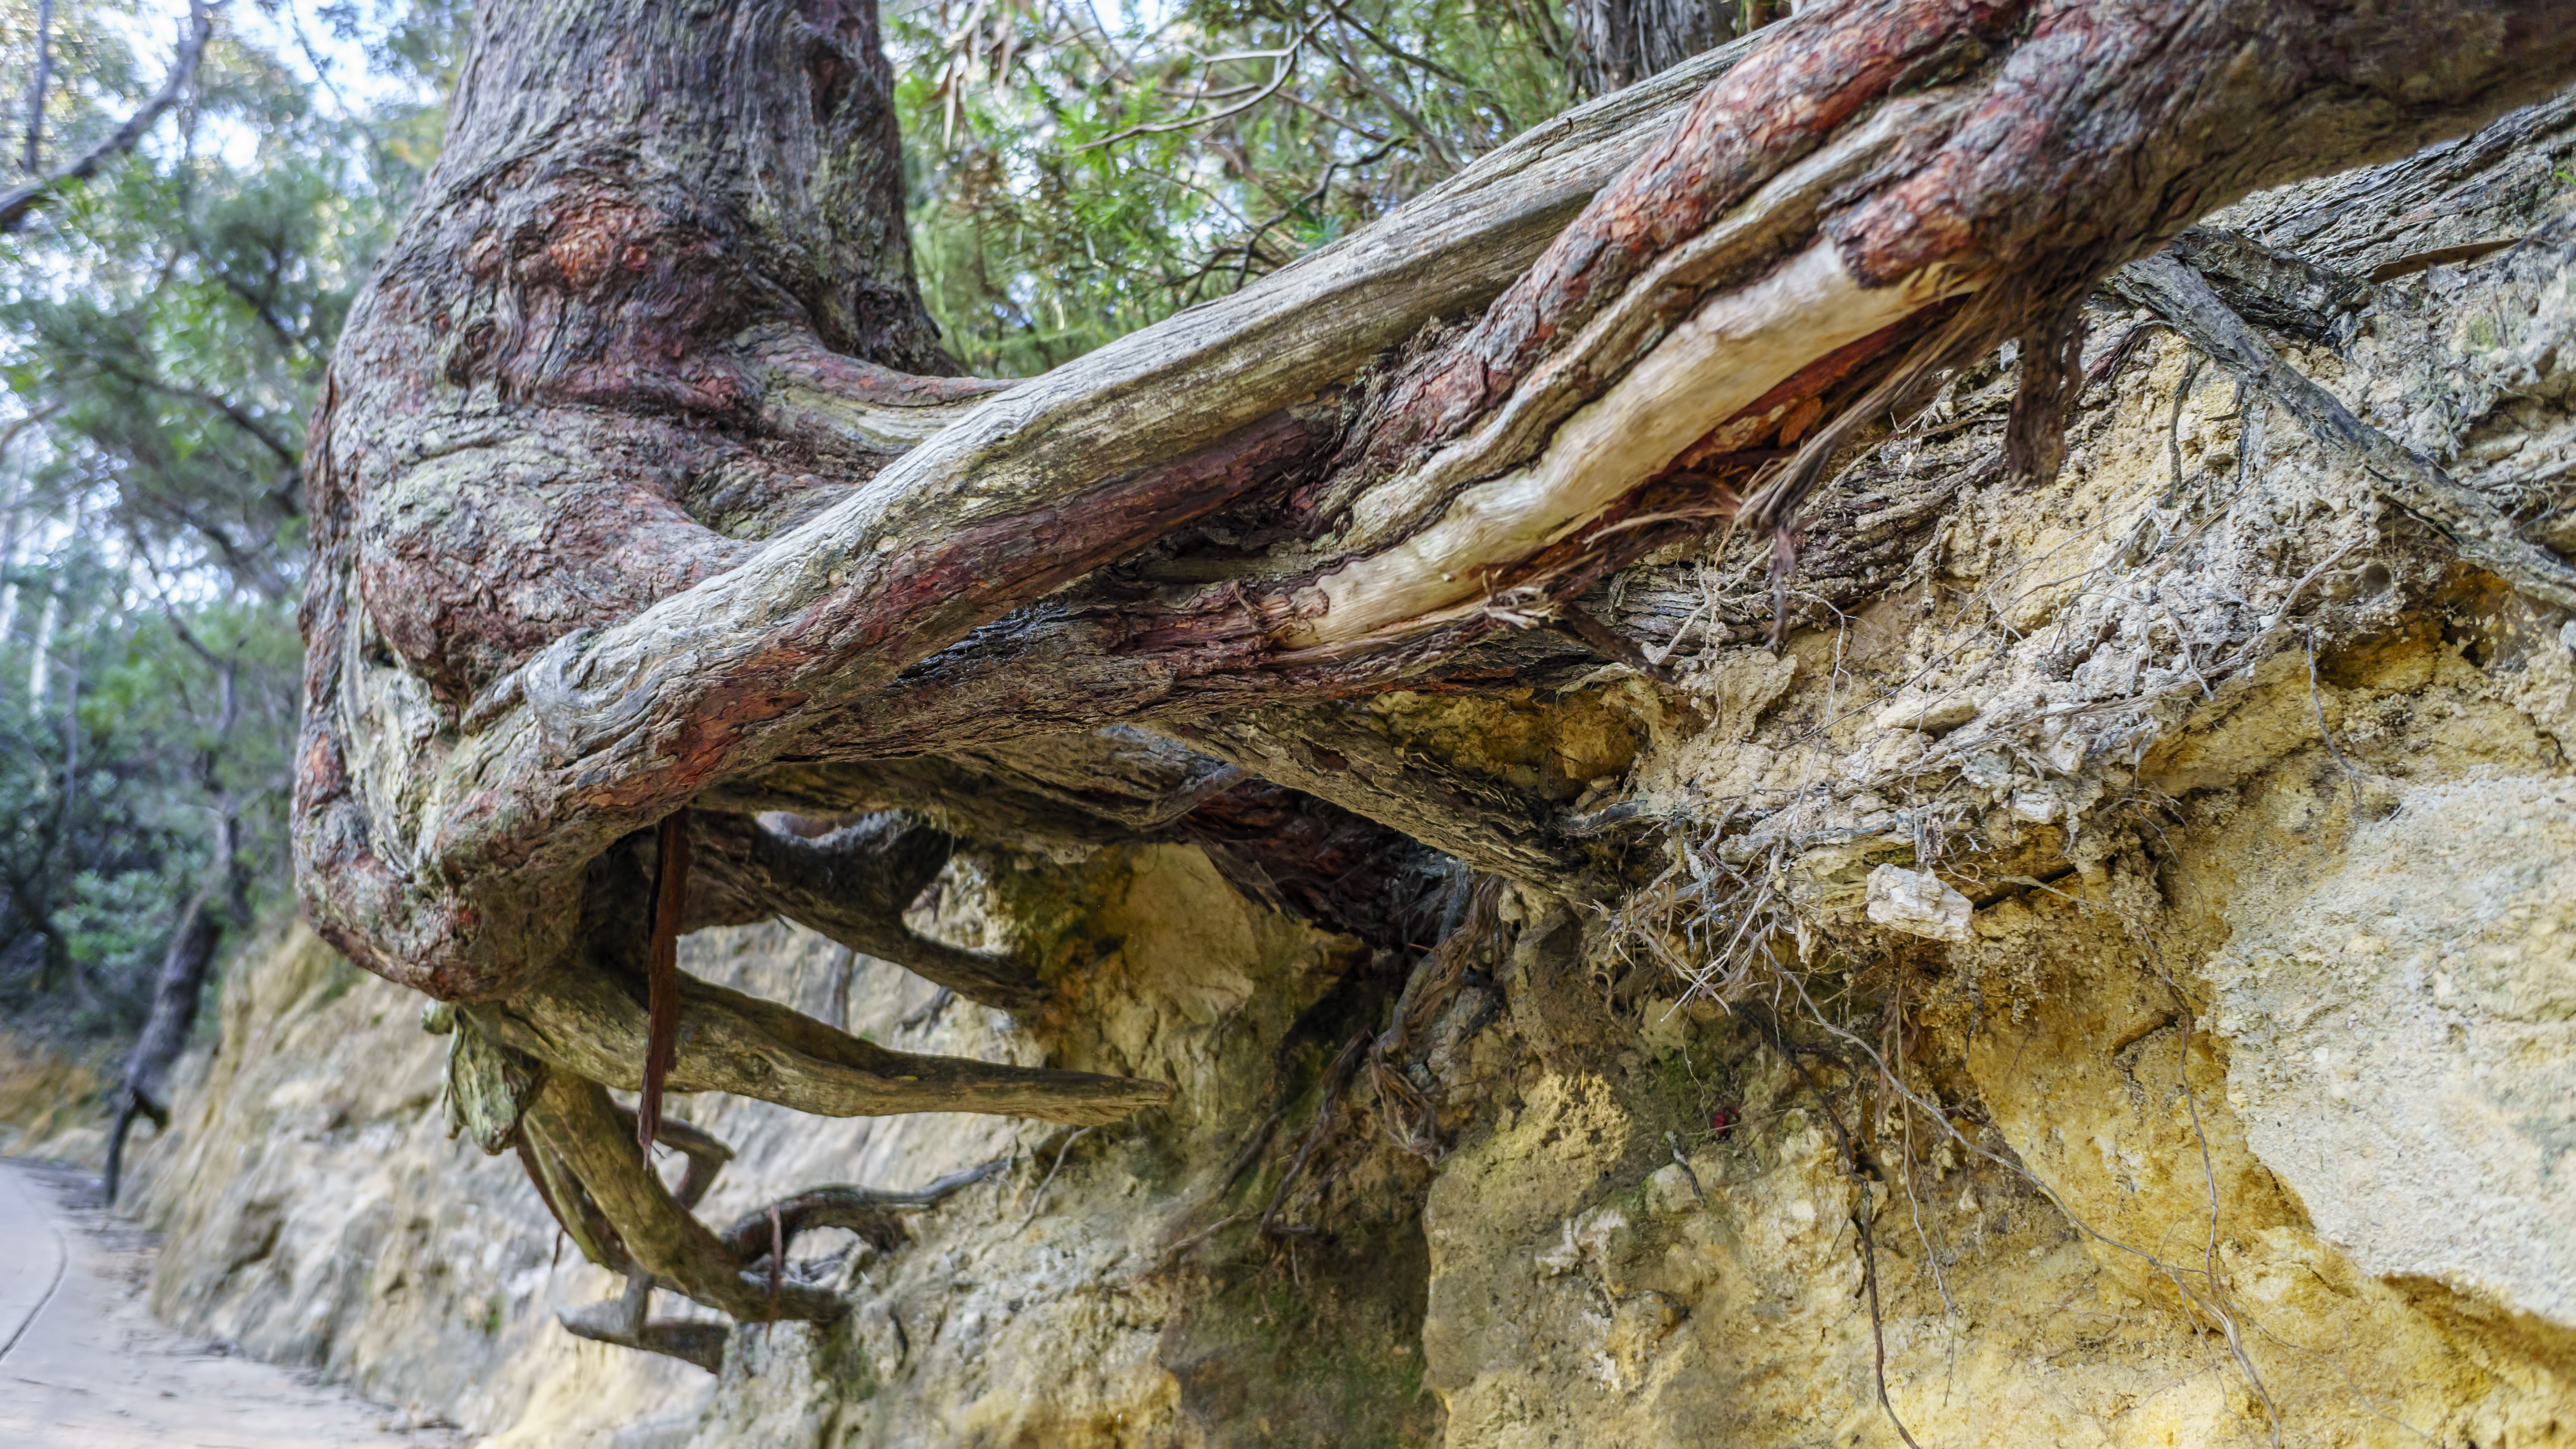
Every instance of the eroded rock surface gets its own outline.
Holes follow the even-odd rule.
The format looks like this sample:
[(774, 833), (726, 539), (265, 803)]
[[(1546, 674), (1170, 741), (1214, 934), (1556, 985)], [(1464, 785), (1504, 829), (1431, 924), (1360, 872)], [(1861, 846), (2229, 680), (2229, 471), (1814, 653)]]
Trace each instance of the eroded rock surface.
[[(569, 1339), (548, 1314), (614, 1290), (554, 1237), (518, 1166), (442, 1136), (435, 1041), (404, 997), (298, 936), (232, 976), (219, 1051), (145, 1169), (169, 1241), (157, 1302), (172, 1319), (455, 1419), (502, 1445), (1716, 1445), (1896, 1444), (1891, 1409), (1923, 1445), (2551, 1445), (2576, 1435), (2576, 630), (2471, 568), (2269, 402), (2139, 315), (2100, 313), (2065, 472), (2034, 486), (1998, 467), (2010, 368), (1967, 369), (1920, 418), (1862, 450), (1819, 503), (1776, 651), (1763, 556), (1651, 559), (1588, 602), (1674, 678), (1615, 667), (1494, 697), (1387, 695), (1373, 718), (1404, 749), (1557, 804), (1629, 897), (1606, 905), (1493, 886), (1436, 981), (1257, 905), (1194, 849), (1166, 846), (961, 864), (921, 909), (963, 945), (1008, 940), (1056, 995), (1020, 1024), (780, 926), (691, 937), (686, 967), (906, 1048), (1135, 1074), (1178, 1085), (1177, 1106), (1087, 1134), (964, 1116), (825, 1122), (731, 1099), (676, 1104), (740, 1151), (705, 1210), (712, 1222), (819, 1180), (906, 1187), (998, 1158), (997, 1175), (910, 1221), (910, 1241), (883, 1254), (822, 1234), (804, 1271), (850, 1295), (840, 1324), (736, 1328), (722, 1376)], [(2257, 200), (2222, 223), (2345, 272), (2357, 308), (2274, 339), (2296, 366), (2546, 540), (2567, 547), (2576, 394), (2576, 122), (2562, 100), (2507, 142)], [(2439, 248), (2506, 234), (2524, 243), (2459, 265), (2420, 261)]]

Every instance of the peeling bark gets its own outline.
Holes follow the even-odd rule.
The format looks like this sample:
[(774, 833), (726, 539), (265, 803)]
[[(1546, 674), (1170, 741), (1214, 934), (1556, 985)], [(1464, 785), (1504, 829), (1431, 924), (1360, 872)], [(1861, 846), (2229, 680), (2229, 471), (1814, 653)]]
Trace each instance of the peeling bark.
[[(592, 1135), (598, 1087), (644, 1079), (647, 830), (691, 805), (709, 866), (692, 920), (783, 913), (985, 1001), (1035, 1011), (1045, 986), (1009, 962), (921, 942), (899, 919), (943, 835), (892, 822), (805, 840), (767, 830), (752, 812), (904, 809), (1010, 840), (1190, 837), (1320, 918), (1402, 939), (1405, 891), (1355, 899), (1285, 850), (1405, 876), (1411, 840), (1483, 869), (1579, 894), (1587, 859), (1536, 804), (1404, 757), (1334, 699), (1454, 675), (1528, 630), (1583, 629), (1582, 595), (1650, 550), (1731, 521), (1795, 551), (1809, 488), (1835, 453), (1936, 370), (2018, 337), (2027, 363), (2009, 463), (2045, 473), (2075, 378), (2073, 310), (2101, 277), (2247, 192), (2451, 136), (2576, 77), (2576, 25), (2550, 0), (2352, 9), (2278, 0), (1853, 0), (1825, 5), (1534, 131), (1359, 236), (1040, 378), (1002, 387), (953, 378), (909, 280), (886, 70), (866, 0), (676, 12), (614, 0), (505, 0), (484, 10), (439, 167), (345, 333), (309, 446), (316, 543), (295, 841), (309, 915), (361, 965), (472, 1010), (493, 1037), (548, 1063), (545, 1164), (566, 1163), (622, 1236), (668, 1215)], [(1165, 1099), (1154, 1084), (901, 1056), (752, 999), (684, 980), (672, 1090), (733, 1090), (821, 1113), (978, 1109), (1098, 1123)], [(1257, 787), (1100, 729), (1134, 722), (1270, 784)], [(696, 1249), (686, 1233), (635, 1253), (658, 1275)], [(741, 1317), (732, 1280), (694, 1268), (696, 1291)]]

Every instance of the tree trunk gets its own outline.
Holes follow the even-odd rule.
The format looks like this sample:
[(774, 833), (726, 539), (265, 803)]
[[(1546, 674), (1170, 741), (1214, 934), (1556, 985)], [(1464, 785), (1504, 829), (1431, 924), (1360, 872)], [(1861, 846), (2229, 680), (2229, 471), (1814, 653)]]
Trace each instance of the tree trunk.
[(215, 855), (202, 888), (186, 907), (158, 974), (147, 1020), (130, 1054), (117, 1092), (102, 1181), (102, 1202), (112, 1209), (119, 1195), (124, 1147), (138, 1114), (165, 1130), (168, 1124), (167, 1080), (194, 1029), (206, 979), (228, 931), (247, 918), (247, 877), (238, 860), (238, 819), (228, 807), (217, 825)]
[(1567, 10), (1573, 40), (1572, 76), (1578, 93), (1591, 96), (1605, 95), (1670, 69), (1736, 36), (1745, 13), (1737, 0), (1575, 0)]
[[(2349, 9), (2283, 0), (1855, 0), (1823, 5), (1539, 128), (1358, 236), (1044, 376), (1005, 387), (953, 377), (909, 277), (887, 69), (866, 0), (673, 8), (638, 0), (502, 0), (483, 9), (440, 165), (345, 331), (308, 447), (316, 552), (304, 613), (309, 659), (294, 833), (314, 923), (361, 965), (449, 1001), (568, 1081), (638, 1081), (652, 826), (693, 805), (691, 920), (778, 912), (901, 960), (900, 906), (919, 863), (880, 828), (787, 843), (752, 811), (925, 810), (984, 838), (1225, 838), (1255, 789), (1226, 767), (1320, 796), (1336, 824), (1299, 838), (1426, 880), (1446, 877), (1377, 837), (1412, 838), (1563, 892), (1585, 890), (1584, 855), (1539, 802), (1470, 789), (1409, 762), (1335, 699), (1448, 674), (1490, 679), (1605, 645), (1569, 601), (1643, 553), (1733, 520), (1795, 556), (1803, 502), (1837, 445), (1936, 369), (2023, 339), (2014, 461), (2048, 470), (2075, 306), (2101, 276), (2250, 190), (2409, 150), (2543, 94), (2576, 74), (2576, 25), (2550, 0)], [(893, 1070), (882, 1051), (778, 1008), (687, 982), (678, 1076), (819, 1111), (994, 1110), (1094, 1122), (1167, 1096), (1151, 1084), (968, 1064)], [(566, 1085), (544, 1153), (565, 1200), (661, 1215), (594, 1132), (597, 1103)], [(1019, 1008), (1045, 989), (1007, 964), (917, 954), (923, 974)], [(710, 1302), (740, 1289), (706, 1269)]]

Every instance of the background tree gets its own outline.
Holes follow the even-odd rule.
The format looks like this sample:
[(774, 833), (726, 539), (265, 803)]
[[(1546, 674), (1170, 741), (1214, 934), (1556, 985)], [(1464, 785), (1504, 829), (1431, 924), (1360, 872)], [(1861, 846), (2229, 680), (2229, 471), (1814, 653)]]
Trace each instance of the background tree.
[[(0, 868), (0, 988), (21, 1027), (87, 1037), (142, 1031), (118, 1087), (110, 1173), (133, 1115), (160, 1116), (162, 1081), (190, 1033), (203, 980), (223, 940), (285, 888), (284, 806), (297, 654), (290, 604), (303, 575), (302, 426), (348, 301), (437, 139), (436, 87), (452, 60), (457, 14), (435, 7), (340, 13), (342, 48), (371, 47), (384, 82), (364, 112), (340, 95), (293, 12), (253, 39), (195, 9), (175, 68), (126, 38), (161, 31), (159, 20), (104, 6), (52, 5), (10, 38), (13, 60), (44, 76), (42, 116), (25, 127), (39, 194), (9, 218), (7, 285), (0, 297), (0, 367), (18, 416), (0, 464), (0, 712), (16, 746), (0, 756), (0, 786), (12, 805)], [(91, 157), (100, 138), (120, 139), (74, 176), (53, 154)], [(160, 120), (128, 137), (132, 117)]]
[(890, 11), (886, 35), (914, 191), (909, 212), (922, 289), (950, 350), (969, 371), (996, 377), (1041, 372), (1196, 301), (1225, 294), (1372, 220), (1569, 103), (1570, 39), (1555, 7), (1532, 0), (1353, 0), (1349, 4), (1195, 4), (1166, 13), (1049, 2), (1031, 5), (943, 4)]

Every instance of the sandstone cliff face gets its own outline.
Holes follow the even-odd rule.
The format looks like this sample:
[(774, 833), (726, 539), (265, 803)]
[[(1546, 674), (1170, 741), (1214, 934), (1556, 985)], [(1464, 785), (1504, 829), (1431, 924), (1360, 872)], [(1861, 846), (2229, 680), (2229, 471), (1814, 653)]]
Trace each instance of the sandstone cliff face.
[[(155, 1302), (170, 1317), (516, 1445), (1894, 1445), (1898, 1418), (1922, 1445), (2576, 1444), (2576, 628), (2461, 565), (2281, 411), (2139, 316), (2103, 316), (2064, 475), (2034, 488), (1993, 467), (2010, 376), (1976, 371), (1843, 476), (1814, 530), (1801, 626), (1774, 652), (1759, 559), (1661, 560), (1595, 601), (1672, 667), (1670, 686), (1611, 669), (1571, 690), (1476, 704), (1391, 695), (1375, 708), (1405, 745), (1563, 799), (1638, 887), (1614, 911), (1579, 913), (1537, 891), (1492, 889), (1424, 979), (1248, 901), (1195, 851), (1170, 847), (956, 866), (925, 910), (1044, 962), (1058, 1003), (1019, 1025), (784, 926), (710, 932), (685, 942), (684, 967), (906, 1047), (1149, 1075), (1181, 1087), (1173, 1110), (1086, 1134), (963, 1116), (827, 1122), (730, 1099), (679, 1107), (739, 1150), (703, 1212), (714, 1222), (824, 1180), (906, 1187), (998, 1160), (884, 1255), (827, 1234), (810, 1249), (854, 1305), (838, 1325), (737, 1329), (722, 1375), (570, 1339), (549, 1316), (615, 1287), (567, 1253), (515, 1163), (443, 1136), (440, 1053), (409, 1000), (298, 935), (232, 975), (219, 1050), (142, 1169), (167, 1246)], [(2345, 273), (2399, 272), (2326, 333), (2283, 343), (2301, 370), (2563, 549), (2576, 548), (2576, 116), (2563, 103), (2505, 138), (2245, 206), (2227, 224)], [(2451, 266), (2422, 254), (2501, 234), (2523, 245)]]

